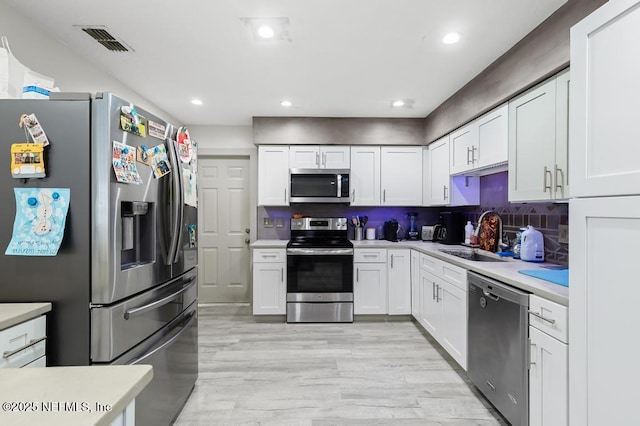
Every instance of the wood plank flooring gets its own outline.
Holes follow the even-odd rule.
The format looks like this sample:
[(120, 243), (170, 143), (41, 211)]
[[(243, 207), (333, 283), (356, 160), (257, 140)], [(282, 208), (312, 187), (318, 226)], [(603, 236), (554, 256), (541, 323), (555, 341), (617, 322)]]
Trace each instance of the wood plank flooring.
[(417, 325), (410, 321), (358, 321), (352, 324), (294, 324), (255, 321), (248, 305), (208, 305), (199, 307), (199, 378), (192, 394), (175, 424), (179, 426), (194, 425), (298, 425), (303, 426), (360, 425), (505, 425), (504, 421), (468, 381), (455, 362)]

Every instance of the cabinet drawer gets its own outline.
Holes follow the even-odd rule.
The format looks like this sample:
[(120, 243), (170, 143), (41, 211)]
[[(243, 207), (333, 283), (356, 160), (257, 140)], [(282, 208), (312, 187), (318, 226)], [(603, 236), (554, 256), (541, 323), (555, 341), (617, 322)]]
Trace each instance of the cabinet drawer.
[(387, 263), (386, 254), (386, 249), (355, 249), (354, 252), (354, 262), (365, 263)]
[(0, 352), (2, 356), (0, 359), (0, 368), (6, 368), (21, 367), (45, 355), (46, 340), (37, 341), (46, 338), (46, 316), (39, 317), (11, 327), (0, 332)]
[(534, 295), (530, 295), (529, 322), (530, 326), (534, 327), (565, 343), (568, 343), (568, 308), (551, 301), (542, 298)]
[(286, 262), (286, 251), (283, 249), (254, 249), (253, 254), (253, 263), (257, 262), (261, 263), (266, 262)]
[(438, 276), (441, 276), (442, 263), (439, 260), (424, 254), (420, 254), (420, 269), (431, 273)]
[(443, 280), (444, 279), (455, 286), (466, 292), (467, 290), (467, 270), (450, 264), (446, 262), (442, 262), (442, 267), (441, 272)]

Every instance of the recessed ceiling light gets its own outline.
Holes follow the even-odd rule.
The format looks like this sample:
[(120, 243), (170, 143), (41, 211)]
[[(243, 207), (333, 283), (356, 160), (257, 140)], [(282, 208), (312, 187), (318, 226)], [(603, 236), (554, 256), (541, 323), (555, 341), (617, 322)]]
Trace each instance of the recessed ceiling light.
[(401, 107), (405, 105), (405, 102), (402, 100), (396, 100), (392, 102), (392, 106), (395, 107)]
[(442, 42), (445, 44), (454, 44), (458, 42), (460, 40), (461, 36), (459, 33), (455, 32), (450, 32), (443, 37)]
[(269, 39), (273, 37), (275, 33), (274, 32), (273, 28), (267, 25), (262, 25), (264, 26), (259, 27), (257, 31), (258, 36), (265, 39)]
[(191, 102), (194, 105), (199, 105), (197, 106), (203, 105), (203, 101), (199, 99), (192, 99)]
[(292, 102), (288, 100), (283, 100), (280, 102), (281, 106), (286, 107), (290, 107), (292, 106)]

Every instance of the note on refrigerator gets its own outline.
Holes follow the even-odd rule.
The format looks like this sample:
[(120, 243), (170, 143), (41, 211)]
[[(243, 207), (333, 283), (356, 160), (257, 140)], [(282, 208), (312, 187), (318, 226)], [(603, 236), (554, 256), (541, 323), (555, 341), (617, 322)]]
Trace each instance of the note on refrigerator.
[(184, 203), (193, 207), (197, 207), (197, 195), (196, 174), (189, 169), (183, 167), (182, 172), (183, 170)]
[(14, 188), (16, 208), (12, 237), (4, 255), (31, 256), (56, 256), (63, 238), (70, 199), (70, 188)]

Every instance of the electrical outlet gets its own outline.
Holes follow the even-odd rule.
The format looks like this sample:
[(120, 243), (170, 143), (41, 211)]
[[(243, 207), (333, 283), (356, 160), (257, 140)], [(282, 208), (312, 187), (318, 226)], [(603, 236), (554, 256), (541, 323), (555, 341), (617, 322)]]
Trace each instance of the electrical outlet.
[(568, 232), (568, 225), (558, 225), (558, 230), (559, 234), (558, 238), (558, 242), (567, 244), (569, 243)]
[(276, 217), (275, 220), (275, 224), (276, 228), (283, 228), (284, 226), (284, 221), (282, 217)]
[(274, 226), (272, 218), (268, 217), (264, 217), (263, 220), (263, 227), (266, 228), (273, 228)]

